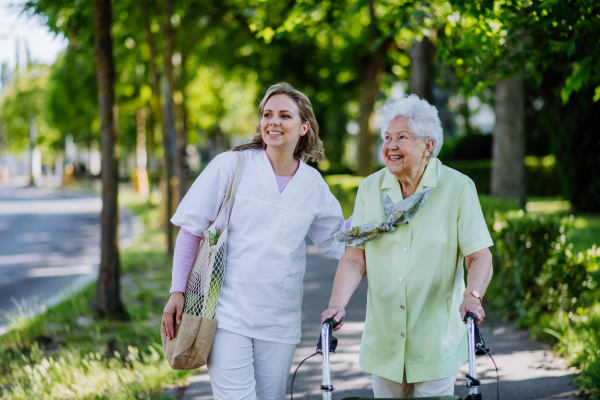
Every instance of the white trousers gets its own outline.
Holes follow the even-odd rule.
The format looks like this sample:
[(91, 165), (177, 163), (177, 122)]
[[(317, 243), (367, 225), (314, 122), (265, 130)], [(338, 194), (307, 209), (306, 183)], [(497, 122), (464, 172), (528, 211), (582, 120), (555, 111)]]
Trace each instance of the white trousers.
[(454, 384), (457, 378), (457, 373), (449, 377), (439, 380), (422, 382), (408, 383), (405, 372), (403, 378), (403, 383), (395, 382), (379, 376), (373, 375), (373, 389), (375, 398), (398, 398), (423, 397), (450, 396), (454, 396)]
[(230, 332), (217, 327), (207, 365), (211, 384), (215, 400), (280, 400), (285, 398), (287, 380), (289, 375), (296, 344), (284, 344), (255, 339)]

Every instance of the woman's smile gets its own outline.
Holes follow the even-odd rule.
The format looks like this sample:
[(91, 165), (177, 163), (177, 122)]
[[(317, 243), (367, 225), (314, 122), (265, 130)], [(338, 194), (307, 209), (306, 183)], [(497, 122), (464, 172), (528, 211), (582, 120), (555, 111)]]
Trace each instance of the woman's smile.
[(389, 162), (390, 161), (395, 162), (393, 161), (398, 161), (404, 158), (404, 156), (400, 155), (388, 155)]

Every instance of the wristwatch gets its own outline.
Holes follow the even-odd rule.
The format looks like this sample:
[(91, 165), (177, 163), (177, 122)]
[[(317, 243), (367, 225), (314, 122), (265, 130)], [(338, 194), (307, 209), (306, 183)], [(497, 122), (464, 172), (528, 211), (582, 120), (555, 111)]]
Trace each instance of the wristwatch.
[(480, 303), (482, 303), (482, 298), (478, 291), (469, 291), (465, 293), (463, 297), (465, 297), (470, 294), (474, 297), (480, 300)]

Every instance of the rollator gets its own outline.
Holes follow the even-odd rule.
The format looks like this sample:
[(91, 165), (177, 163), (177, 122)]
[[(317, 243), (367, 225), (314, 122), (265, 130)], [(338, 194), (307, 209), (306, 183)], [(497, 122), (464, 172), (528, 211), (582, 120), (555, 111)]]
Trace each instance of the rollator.
[[(477, 317), (471, 312), (466, 314), (464, 319), (467, 325), (468, 343), (469, 373), (466, 374), (467, 380), (465, 384), (469, 389), (469, 394), (465, 400), (482, 400), (482, 396), (479, 392), (479, 387), (481, 383), (477, 378), (476, 365), (476, 357), (487, 354), (489, 355), (489, 349), (486, 348), (483, 339), (475, 322)], [(322, 380), (321, 391), (323, 400), (331, 400), (334, 387), (331, 382), (330, 369), (330, 363), (329, 354), (335, 352), (337, 345), (337, 339), (332, 336), (332, 332), (338, 324), (333, 318), (328, 318), (322, 325), (320, 338), (317, 347), (317, 354), (323, 354), (322, 367)], [(432, 397), (418, 398), (420, 400), (463, 400), (458, 396), (443, 396), (439, 397)], [(368, 398), (349, 397), (342, 400), (365, 400)], [(415, 398), (398, 398), (386, 400), (410, 400)], [(497, 398), (499, 398), (499, 376), (498, 378)], [(292, 399), (293, 397), (293, 379), (292, 381)]]

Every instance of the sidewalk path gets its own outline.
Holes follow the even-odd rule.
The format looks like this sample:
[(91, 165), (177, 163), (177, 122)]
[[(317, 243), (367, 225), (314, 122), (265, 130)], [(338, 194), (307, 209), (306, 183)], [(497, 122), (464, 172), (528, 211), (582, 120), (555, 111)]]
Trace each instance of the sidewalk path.
[[(482, 333), (500, 371), (501, 387), (501, 399), (537, 400), (542, 399), (577, 399), (572, 395), (578, 390), (571, 385), (573, 370), (568, 369), (564, 361), (542, 346), (531, 342), (527, 333), (513, 328), (511, 324), (498, 321), (491, 317), (486, 318), (482, 328)], [(358, 363), (358, 355), (366, 308), (367, 283), (365, 278), (353, 296), (348, 306), (343, 328), (334, 334), (339, 340), (337, 353), (331, 355), (332, 382), (336, 389), (333, 393), (333, 400), (354, 396), (373, 397), (371, 377), (362, 370)], [(338, 261), (317, 253), (315, 246), (307, 246), (307, 267), (304, 283), (304, 296), (302, 320), (303, 338), (296, 351), (292, 367), (292, 373), (303, 359), (315, 352), (320, 330), (320, 314), (327, 305)], [(315, 356), (303, 364), (298, 373), (294, 385), (294, 399), (320, 400), (321, 368), (321, 356)], [(488, 356), (478, 358), (478, 374), (483, 383), (481, 390), (484, 400), (496, 399), (496, 372)], [(191, 385), (184, 391), (182, 400), (204, 400), (213, 399), (206, 370), (202, 370), (199, 374), (193, 377)], [(463, 385), (468, 368), (466, 364), (460, 371), (455, 393), (463, 398), (469, 394)], [(289, 399), (291, 375), (288, 384), (287, 399)]]

